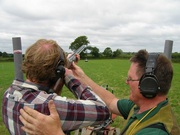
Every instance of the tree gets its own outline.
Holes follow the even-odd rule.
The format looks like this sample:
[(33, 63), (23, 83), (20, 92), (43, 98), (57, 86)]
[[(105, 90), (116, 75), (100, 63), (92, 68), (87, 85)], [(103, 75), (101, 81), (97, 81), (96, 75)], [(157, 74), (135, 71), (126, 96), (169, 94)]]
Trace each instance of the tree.
[(7, 52), (3, 52), (2, 55), (2, 57), (8, 57), (8, 53)]
[[(77, 50), (77, 49), (83, 45), (88, 45), (90, 43), (87, 38), (86, 36), (80, 36), (74, 40), (74, 43), (73, 41), (69, 47), (69, 49), (71, 49), (73, 51)], [(85, 57), (86, 53), (85, 52), (86, 48), (83, 52), (81, 52), (80, 56), (83, 57)]]
[(107, 57), (112, 57), (113, 53), (111, 48), (109, 47), (108, 47), (104, 50), (103, 55)]
[(99, 53), (99, 49), (96, 47), (91, 47), (90, 51), (91, 50), (90, 54), (94, 57), (97, 58), (99, 58), (100, 54)]
[(117, 57), (121, 55), (123, 52), (121, 49), (117, 49), (117, 50), (113, 52), (113, 57)]
[(86, 36), (80, 36), (73, 41), (75, 42), (72, 42), (69, 48), (70, 49), (73, 51), (77, 50), (80, 46), (84, 45), (88, 45), (90, 43), (87, 38)]

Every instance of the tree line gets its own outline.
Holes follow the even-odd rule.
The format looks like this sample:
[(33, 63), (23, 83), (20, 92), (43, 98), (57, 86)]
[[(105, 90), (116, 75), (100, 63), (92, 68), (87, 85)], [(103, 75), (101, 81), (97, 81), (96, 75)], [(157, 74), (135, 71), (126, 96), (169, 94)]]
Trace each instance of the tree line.
[[(71, 49), (73, 51), (77, 50), (80, 46), (85, 45), (87, 46), (85, 50), (80, 54), (81, 59), (111, 59), (115, 58), (124, 59), (128, 59), (136, 52), (124, 52), (120, 49), (116, 49), (115, 51), (111, 51), (113, 50), (109, 47), (106, 47), (103, 52), (100, 52), (99, 48), (91, 46), (89, 41), (87, 37), (85, 36), (79, 36), (70, 44), (69, 49)], [(5, 53), (7, 52), (1, 52), (0, 50), (0, 61), (12, 61), (13, 59), (13, 54)], [(175, 62), (180, 62), (180, 53), (176, 52), (173, 52), (175, 53), (172, 53), (172, 61)]]

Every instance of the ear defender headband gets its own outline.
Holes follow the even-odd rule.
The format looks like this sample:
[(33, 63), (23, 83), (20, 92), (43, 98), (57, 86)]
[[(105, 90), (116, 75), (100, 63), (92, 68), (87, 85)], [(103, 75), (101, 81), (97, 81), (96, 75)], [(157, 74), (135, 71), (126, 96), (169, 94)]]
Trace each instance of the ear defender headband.
[(60, 49), (60, 60), (58, 62), (57, 66), (55, 70), (56, 78), (58, 79), (63, 77), (65, 73), (64, 63), (65, 59), (64, 57), (64, 53), (62, 49)]
[(158, 53), (149, 53), (148, 59), (147, 59), (145, 72), (141, 78), (139, 82), (139, 86), (140, 92), (143, 96), (147, 98), (151, 98), (155, 97), (160, 89), (158, 80), (155, 74), (154, 73), (155, 68), (156, 70), (156, 65), (157, 59), (159, 55)]

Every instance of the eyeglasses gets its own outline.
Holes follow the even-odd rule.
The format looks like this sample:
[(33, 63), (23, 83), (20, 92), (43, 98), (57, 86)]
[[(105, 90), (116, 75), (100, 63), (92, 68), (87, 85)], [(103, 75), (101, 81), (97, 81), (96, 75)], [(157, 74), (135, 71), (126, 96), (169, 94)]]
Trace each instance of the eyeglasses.
[(127, 78), (126, 80), (127, 82), (132, 81), (139, 81), (141, 79), (135, 79)]

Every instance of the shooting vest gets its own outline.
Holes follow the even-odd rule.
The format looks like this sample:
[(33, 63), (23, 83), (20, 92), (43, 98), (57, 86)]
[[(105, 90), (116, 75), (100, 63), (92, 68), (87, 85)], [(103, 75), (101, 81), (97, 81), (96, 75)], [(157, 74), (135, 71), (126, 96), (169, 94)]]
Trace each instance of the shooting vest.
[[(180, 128), (179, 128), (175, 118), (171, 110), (171, 106), (169, 104), (168, 102), (168, 104), (164, 106), (153, 116), (145, 121), (142, 122), (137, 125), (136, 128), (133, 129), (133, 127), (140, 121), (137, 119), (133, 122), (131, 124), (125, 132), (124, 135), (130, 135), (130, 132), (133, 135), (134, 135), (140, 131), (141, 130), (148, 127), (149, 126), (153, 125), (154, 124), (158, 124), (160, 123), (164, 125), (166, 132), (167, 132), (171, 135), (179, 135), (180, 131)], [(130, 118), (133, 114), (134, 112), (134, 107), (136, 107), (136, 104), (131, 110), (125, 123), (125, 125), (126, 125)]]

